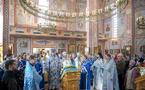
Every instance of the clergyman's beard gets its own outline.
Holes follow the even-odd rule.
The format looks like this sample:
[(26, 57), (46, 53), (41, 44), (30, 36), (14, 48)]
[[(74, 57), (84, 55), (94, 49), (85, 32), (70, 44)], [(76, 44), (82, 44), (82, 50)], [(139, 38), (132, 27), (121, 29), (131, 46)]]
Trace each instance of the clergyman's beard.
[(17, 71), (16, 70), (18, 69), (15, 69), (13, 66), (12, 69), (13, 71)]

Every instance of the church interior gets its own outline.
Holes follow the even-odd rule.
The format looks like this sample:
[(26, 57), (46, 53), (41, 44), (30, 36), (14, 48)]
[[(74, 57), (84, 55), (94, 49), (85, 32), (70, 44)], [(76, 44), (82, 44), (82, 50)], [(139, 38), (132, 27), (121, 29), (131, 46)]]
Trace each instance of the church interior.
[[(110, 55), (112, 59), (113, 57), (116, 64), (118, 59), (117, 56), (121, 54), (126, 62), (130, 62), (138, 57), (143, 59), (140, 64), (140, 70), (141, 76), (135, 79), (134, 84), (136, 85), (136, 89), (145, 89), (145, 84), (141, 84), (145, 82), (145, 20), (145, 0), (0, 0), (0, 62), (1, 66), (6, 59), (7, 54), (11, 53), (13, 56), (13, 58), (17, 58), (20, 55), (25, 52), (27, 56), (39, 53), (43, 54), (48, 52), (52, 53), (54, 48), (56, 54), (63, 54), (63, 52), (67, 53), (67, 59), (74, 54), (77, 55), (79, 51), (80, 56), (86, 55), (89, 59), (89, 55), (95, 56), (101, 53), (103, 57)], [(66, 84), (66, 88), (64, 85), (61, 86), (62, 90), (79, 90), (79, 82), (80, 77), (72, 81), (69, 79), (69, 72), (65, 71), (67, 72), (63, 79), (61, 83), (68, 83), (71, 82), (71, 84)], [(80, 89), (81, 90), (97, 90), (91, 84), (91, 89)], [(78, 72), (80, 73), (84, 70), (75, 72), (71, 75), (75, 75), (79, 76)], [(121, 86), (120, 81), (119, 80), (119, 84)], [(125, 83), (123, 80), (121, 83)], [(105, 90), (104, 88), (99, 90)], [(124, 69), (128, 69), (127, 67)], [(118, 75), (119, 78), (119, 72)]]

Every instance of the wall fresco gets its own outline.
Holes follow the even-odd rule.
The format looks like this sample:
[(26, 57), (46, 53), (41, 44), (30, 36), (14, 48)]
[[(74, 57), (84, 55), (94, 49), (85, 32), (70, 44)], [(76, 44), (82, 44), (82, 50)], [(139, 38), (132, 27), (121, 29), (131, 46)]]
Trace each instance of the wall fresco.
[(106, 19), (104, 25), (105, 26), (104, 31), (105, 34), (111, 34), (112, 32), (112, 19), (110, 18), (108, 19)]
[(75, 21), (81, 21), (78, 23), (76, 23), (76, 30), (81, 30), (85, 31), (85, 26), (86, 26), (85, 22), (80, 22), (85, 20), (83, 19), (78, 19)]
[(145, 45), (145, 39), (143, 38), (137, 38), (136, 41), (136, 54), (139, 54), (140, 50), (140, 48), (141, 46)]
[(134, 6), (135, 8), (143, 6), (145, 2), (145, 0), (134, 0)]
[(31, 43), (30, 42), (30, 38), (17, 38), (17, 56), (22, 54), (23, 52), (30, 53), (30, 47), (31, 49), (30, 45)]
[(122, 45), (121, 49), (125, 49), (125, 41), (126, 40), (122, 39)]
[(118, 35), (117, 36), (121, 38), (124, 38), (125, 36), (125, 14), (121, 14), (123, 15), (119, 15), (117, 19), (118, 19), (117, 26), (118, 32), (117, 30)]
[(2, 45), (3, 41), (3, 0), (0, 0), (0, 45)]
[[(145, 30), (141, 29), (138, 29), (137, 27), (137, 23), (135, 22), (136, 35), (136, 36), (145, 35)], [(141, 10), (143, 11), (139, 11), (135, 13), (135, 21), (138, 17), (143, 16), (141, 17), (145, 18), (145, 10)]]
[[(97, 21), (94, 21), (93, 24), (93, 32), (94, 30), (93, 34), (95, 34), (91, 36), (95, 37), (92, 39), (94, 39), (93, 43), (94, 41), (94, 47), (97, 47), (98, 41), (98, 34), (97, 25)], [(98, 26), (99, 26), (99, 25), (98, 24)]]
[(49, 3), (49, 9), (53, 10), (66, 12), (68, 9), (68, 1), (66, 0), (49, 0), (50, 5)]
[(105, 50), (108, 50), (109, 48), (109, 41), (106, 41), (105, 44)]
[(16, 24), (19, 25), (26, 25), (33, 26), (37, 26), (37, 23), (34, 23), (34, 16), (30, 14), (25, 11), (24, 10), (20, 5), (16, 5)]
[(14, 10), (15, 6), (14, 8), (15, 4), (15, 0), (10, 0), (9, 3), (9, 25), (15, 26), (14, 25)]

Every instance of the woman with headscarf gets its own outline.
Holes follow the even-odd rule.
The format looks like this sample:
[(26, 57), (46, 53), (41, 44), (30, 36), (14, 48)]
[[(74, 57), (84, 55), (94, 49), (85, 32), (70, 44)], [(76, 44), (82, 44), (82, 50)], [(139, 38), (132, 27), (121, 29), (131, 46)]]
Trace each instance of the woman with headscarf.
[(136, 77), (137, 77), (137, 68), (135, 67), (135, 63), (136, 64), (134, 60), (131, 60), (129, 64), (129, 67), (126, 73), (125, 79), (125, 83), (124, 84), (126, 89), (127, 89), (131, 90), (136, 89), (134, 82)]

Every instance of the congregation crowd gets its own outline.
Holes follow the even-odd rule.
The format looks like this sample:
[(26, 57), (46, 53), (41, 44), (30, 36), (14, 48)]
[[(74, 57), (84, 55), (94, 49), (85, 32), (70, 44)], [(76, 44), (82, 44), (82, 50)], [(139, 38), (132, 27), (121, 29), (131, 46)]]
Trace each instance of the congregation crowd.
[(90, 55), (92, 54), (85, 55), (81, 55), (78, 51), (77, 54), (68, 54), (65, 52), (60, 53), (56, 53), (56, 49), (51, 49), (51, 54), (49, 51), (45, 52), (40, 52), (36, 54), (31, 55), (28, 53), (21, 53), (23, 54), (16, 57), (12, 54), (6, 54), (5, 59), (0, 66), (0, 89), (3, 90), (44, 90), (45, 86), (43, 85), (48, 84), (48, 89), (51, 90), (60, 90), (58, 89), (62, 87), (62, 82), (60, 78), (60, 73), (63, 68), (70, 66), (74, 66), (82, 71), (80, 74), (80, 80), (79, 82), (80, 90), (92, 90), (90, 89), (99, 90), (127, 90), (127, 89), (131, 90), (136, 89), (135, 78), (139, 77), (140, 75), (140, 71), (139, 67), (145, 67), (145, 56), (143, 52), (142, 53), (141, 51), (139, 55), (133, 55), (133, 59), (125, 56), (121, 53), (113, 55), (109, 54), (104, 55), (104, 57), (100, 52), (96, 55)]

